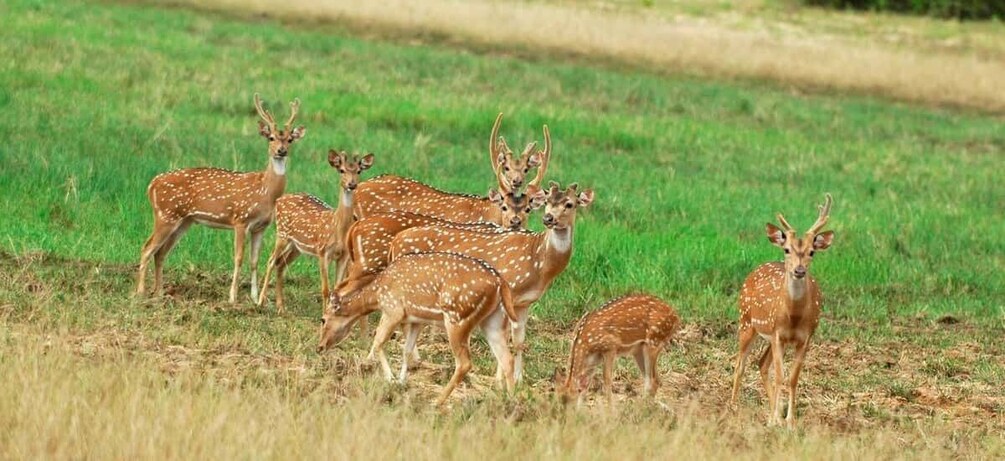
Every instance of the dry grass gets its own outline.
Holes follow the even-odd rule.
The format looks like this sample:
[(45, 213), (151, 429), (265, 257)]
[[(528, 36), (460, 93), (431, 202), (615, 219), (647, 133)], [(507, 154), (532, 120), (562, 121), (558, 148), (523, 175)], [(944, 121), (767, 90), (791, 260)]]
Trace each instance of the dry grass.
[(598, 57), (675, 72), (680, 71), (718, 77), (769, 80), (804, 88), (841, 90), (885, 95), (893, 98), (938, 105), (961, 106), (999, 113), (1005, 111), (1005, 63), (998, 54), (892, 46), (879, 40), (845, 37), (849, 34), (817, 34), (805, 29), (793, 34), (768, 23), (754, 28), (678, 15), (674, 17), (615, 9), (607, 11), (559, 4), (445, 0), (363, 2), (348, 0), (175, 0), (180, 3), (217, 10), (274, 15), (290, 21), (330, 21), (435, 36), (484, 45), (521, 48)]
[[(763, 427), (750, 409), (737, 416), (704, 410), (688, 401), (667, 404), (625, 401), (612, 408), (601, 405), (566, 412), (535, 390), (510, 400), (488, 392), (455, 400), (450, 412), (429, 408), (421, 384), (417, 391), (388, 386), (352, 371), (342, 378), (342, 388), (335, 388), (326, 365), (305, 368), (289, 367), (287, 361), (263, 361), (250, 368), (207, 360), (194, 367), (165, 366), (188, 354), (182, 349), (163, 348), (124, 335), (76, 336), (43, 333), (29, 328), (5, 323), (0, 329), (0, 375), (6, 377), (0, 395), (0, 457), (17, 459), (50, 458), (144, 459), (351, 458), (362, 456), (391, 460), (407, 453), (411, 459), (469, 459), (473, 453), (484, 459), (536, 458), (585, 459), (647, 459), (666, 456), (707, 459), (731, 458), (882, 459), (1001, 456), (1002, 444), (990, 436), (974, 437), (932, 417), (897, 428), (881, 424), (848, 434), (810, 427), (799, 436)], [(255, 359), (230, 357), (238, 362)]]

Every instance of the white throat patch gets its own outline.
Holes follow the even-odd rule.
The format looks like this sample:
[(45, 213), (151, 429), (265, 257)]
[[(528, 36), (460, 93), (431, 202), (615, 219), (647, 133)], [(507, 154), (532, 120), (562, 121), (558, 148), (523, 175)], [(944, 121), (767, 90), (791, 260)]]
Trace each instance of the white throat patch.
[(286, 159), (284, 158), (279, 159), (273, 158), (272, 163), (275, 174), (280, 175), (285, 175), (285, 163)]
[(790, 299), (794, 301), (801, 300), (805, 296), (807, 287), (806, 278), (800, 279), (796, 279), (788, 275), (787, 280), (787, 289)]
[(572, 243), (571, 238), (571, 233), (569, 229), (559, 231), (551, 230), (549, 238), (549, 244), (551, 248), (558, 252), (563, 253), (569, 251)]
[(341, 196), (341, 203), (343, 207), (351, 208), (353, 204), (353, 192), (349, 192), (343, 189)]

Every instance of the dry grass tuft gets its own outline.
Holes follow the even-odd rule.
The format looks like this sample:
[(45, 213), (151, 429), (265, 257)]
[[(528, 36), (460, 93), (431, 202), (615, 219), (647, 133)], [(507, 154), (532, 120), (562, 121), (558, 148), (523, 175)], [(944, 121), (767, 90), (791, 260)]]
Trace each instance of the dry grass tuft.
[(651, 67), (662, 70), (730, 78), (763, 79), (811, 89), (832, 89), (875, 94), (922, 103), (968, 107), (993, 112), (1005, 112), (1005, 62), (995, 56), (983, 56), (979, 53), (945, 52), (894, 47), (874, 41), (845, 39), (835, 35), (784, 33), (773, 27), (743, 30), (706, 21), (679, 17), (672, 19), (614, 11), (601, 11), (564, 5), (534, 3), (442, 0), (362, 2), (351, 0), (177, 0), (182, 3), (209, 9), (273, 15), (289, 21), (336, 21), (370, 28), (374, 27), (501, 47), (516, 47), (588, 56)]

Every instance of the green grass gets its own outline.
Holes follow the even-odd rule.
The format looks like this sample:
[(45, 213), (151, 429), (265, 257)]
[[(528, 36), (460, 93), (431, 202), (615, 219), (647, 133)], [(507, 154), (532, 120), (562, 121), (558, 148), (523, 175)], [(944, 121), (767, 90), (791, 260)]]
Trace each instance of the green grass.
[[(265, 142), (258, 136), (251, 94), (257, 91), (282, 114), (287, 100), (299, 96), (308, 136), (291, 150), (288, 191), (310, 191), (334, 204), (338, 179), (323, 159), (329, 147), (376, 153), (372, 174), (393, 173), (416, 178), (446, 190), (482, 194), (493, 184), (485, 147), (495, 113), (506, 112), (502, 132), (513, 146), (541, 138), (541, 124), (549, 124), (555, 144), (549, 179), (594, 188), (597, 201), (578, 219), (573, 262), (532, 311), (528, 373), (531, 382), (544, 381), (567, 351), (566, 332), (582, 312), (628, 290), (646, 290), (670, 300), (702, 339), (689, 356), (666, 355), (664, 361), (699, 383), (688, 364), (713, 373), (727, 373), (735, 345), (736, 294), (746, 274), (761, 263), (782, 258), (764, 237), (764, 225), (781, 210), (798, 229), (809, 226), (826, 191), (836, 198), (829, 227), (837, 233), (833, 247), (817, 257), (811, 269), (827, 298), (818, 343), (838, 350), (848, 343), (863, 345), (855, 354), (836, 357), (855, 362), (898, 348), (935, 354), (974, 341), (982, 351), (975, 357), (918, 357), (913, 373), (891, 382), (888, 375), (906, 370), (866, 362), (862, 377), (823, 360), (810, 365), (808, 392), (850, 395), (862, 386), (909, 400), (917, 378), (942, 383), (971, 380), (988, 385), (1001, 382), (1000, 340), (1005, 309), (1005, 196), (999, 179), (1005, 163), (1005, 131), (999, 118), (919, 108), (867, 98), (801, 95), (753, 84), (721, 83), (544, 61), (403, 43), (360, 40), (333, 26), (299, 26), (143, 6), (74, 1), (14, 0), (0, 5), (0, 134), (0, 249), (0, 319), (55, 332), (140, 335), (161, 353), (173, 344), (218, 353), (233, 350), (302, 362), (314, 373), (332, 373), (328, 360), (313, 355), (318, 312), (316, 266), (305, 258), (290, 271), (287, 316), (225, 302), (231, 267), (231, 233), (193, 227), (169, 258), (166, 277), (179, 296), (163, 301), (130, 301), (139, 249), (152, 227), (145, 187), (155, 174), (178, 167), (213, 166), (255, 171), (266, 164)], [(857, 403), (860, 414), (898, 414), (873, 402)], [(934, 321), (947, 314), (962, 320), (962, 326), (944, 326)], [(481, 370), (491, 366), (483, 344), (476, 355)], [(998, 390), (988, 408), (1003, 408)], [(365, 346), (355, 339), (347, 357)], [(263, 253), (272, 249), (271, 230)]]

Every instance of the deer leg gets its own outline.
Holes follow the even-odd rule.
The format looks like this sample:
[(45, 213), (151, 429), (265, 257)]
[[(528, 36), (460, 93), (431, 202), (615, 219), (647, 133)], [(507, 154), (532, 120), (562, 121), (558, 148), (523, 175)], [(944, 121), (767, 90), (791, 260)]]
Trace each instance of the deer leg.
[(470, 341), (470, 328), (462, 326), (448, 324), (447, 327), (448, 336), (455, 359), (455, 370), (453, 375), (449, 382), (442, 392), (437, 401), (437, 405), (442, 405), (471, 368), (469, 339)]
[(406, 333), (406, 340), (412, 341), (412, 348), (408, 350), (408, 356), (404, 358), (408, 361), (408, 367), (414, 370), (417, 368), (422, 361), (419, 357), (419, 350), (415, 348), (415, 344), (419, 339), (419, 335), (422, 331), (423, 323), (411, 323)]
[(235, 236), (234, 243), (234, 268), (231, 286), (229, 296), (229, 302), (232, 304), (236, 303), (241, 268), (244, 259), (245, 241), (247, 234), (247, 228), (241, 224), (234, 227)]
[(324, 311), (324, 307), (327, 302), (329, 295), (329, 260), (324, 255), (322, 251), (319, 257), (319, 263), (321, 283), (322, 312)]
[(772, 357), (773, 367), (775, 372), (773, 388), (773, 392), (771, 395), (770, 409), (771, 413), (769, 423), (769, 425), (781, 424), (779, 401), (783, 379), (783, 351), (780, 336), (776, 333), (771, 340)]
[(645, 390), (650, 397), (655, 396), (660, 384), (658, 373), (658, 357), (661, 351), (659, 347), (652, 346), (647, 344), (644, 348), (645, 369), (644, 372), (647, 377), (646, 381), (647, 383)]
[(613, 375), (617, 353), (613, 349), (605, 353), (603, 367), (604, 389), (608, 405), (613, 404)]
[(336, 263), (336, 277), (335, 282), (339, 283), (346, 279), (345, 278), (347, 273), (349, 261), (348, 252), (344, 250), (342, 254), (338, 259)]
[(287, 268), (300, 254), (299, 250), (291, 243), (289, 243), (285, 252), (280, 255), (276, 265), (276, 301), (277, 311), (281, 313), (285, 311), (284, 294), (284, 275)]
[(524, 306), (521, 308), (515, 309), (518, 316), (518, 324), (513, 329), (513, 340), (514, 348), (516, 352), (514, 360), (514, 378), (516, 382), (522, 381), (523, 361), (524, 352), (526, 348), (525, 341), (527, 322), (529, 315), (529, 306)]
[(266, 227), (251, 233), (251, 258), (250, 262), (251, 276), (251, 298), (253, 301), (258, 299), (258, 276), (259, 256)]
[(416, 342), (418, 334), (421, 330), (418, 324), (408, 323), (404, 325), (405, 341), (402, 348), (402, 364), (399, 377), (400, 383), (405, 384), (410, 363), (410, 359), (416, 347)]
[(769, 400), (769, 406), (770, 404), (770, 399), (774, 392), (774, 384), (771, 380), (769, 374), (772, 356), (772, 348), (770, 342), (762, 354), (759, 360), (759, 371), (762, 385)]
[(404, 313), (402, 312), (398, 315), (385, 313), (381, 315), (381, 320), (377, 328), (373, 343), (370, 352), (368, 356), (368, 360), (372, 360), (376, 356), (380, 363), (385, 377), (389, 382), (393, 382), (394, 378), (393, 373), (384, 352), (383, 347), (390, 337), (399, 323), (404, 319)]
[(482, 322), (482, 329), (492, 352), (497, 362), (497, 368), (496, 379), (497, 383), (502, 385), (503, 389), (511, 392), (515, 387), (515, 379), (513, 375), (513, 357), (509, 348), (506, 331), (508, 327), (505, 315), (501, 310), (497, 310)]
[(731, 406), (736, 407), (738, 400), (742, 375), (746, 365), (746, 358), (750, 351), (750, 347), (755, 336), (755, 332), (753, 328), (741, 328), (739, 334), (739, 350), (734, 375), (734, 379), (731, 400)]
[(795, 399), (798, 381), (808, 347), (809, 339), (797, 343), (792, 367), (789, 376), (789, 403), (786, 418), (787, 427), (790, 429), (795, 429)]
[(155, 216), (153, 232), (144, 244), (141, 253), (136, 294), (141, 296), (145, 291), (145, 277), (150, 258), (159, 250), (174, 231), (179, 223), (170, 223), (162, 221)]
[(177, 226), (171, 234), (166, 239), (158, 250), (154, 253), (155, 273), (155, 292), (158, 296), (162, 294), (163, 288), (163, 264), (167, 256), (181, 237), (187, 231), (192, 222), (183, 220)]
[(281, 237), (277, 237), (273, 250), (268, 259), (260, 293), (257, 302), (257, 306), (263, 306), (267, 297), (267, 291), (271, 275), (286, 247), (287, 241)]
[(639, 369), (643, 379), (644, 390), (648, 392), (650, 385), (650, 375), (647, 366), (647, 359), (644, 344), (638, 344), (632, 350), (632, 356)]

